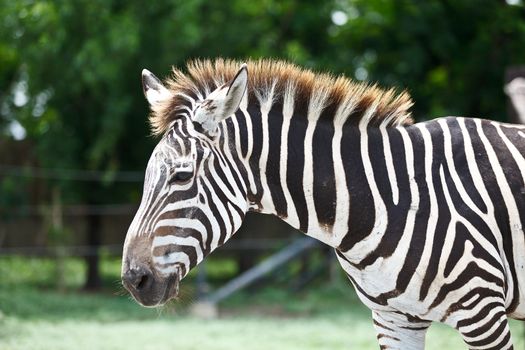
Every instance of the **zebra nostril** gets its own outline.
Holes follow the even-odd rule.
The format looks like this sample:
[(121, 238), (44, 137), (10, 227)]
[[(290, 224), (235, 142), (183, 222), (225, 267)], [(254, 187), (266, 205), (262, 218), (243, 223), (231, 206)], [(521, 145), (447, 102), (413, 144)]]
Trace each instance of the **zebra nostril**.
[(149, 279), (149, 276), (147, 275), (143, 275), (138, 282), (137, 286), (136, 284), (136, 289), (139, 290), (143, 289), (148, 283)]
[(143, 267), (139, 267), (137, 268), (130, 268), (127, 272), (123, 274), (122, 279), (124, 286), (129, 289), (134, 289), (138, 291), (147, 288), (151, 283), (152, 278), (151, 273), (149, 270)]

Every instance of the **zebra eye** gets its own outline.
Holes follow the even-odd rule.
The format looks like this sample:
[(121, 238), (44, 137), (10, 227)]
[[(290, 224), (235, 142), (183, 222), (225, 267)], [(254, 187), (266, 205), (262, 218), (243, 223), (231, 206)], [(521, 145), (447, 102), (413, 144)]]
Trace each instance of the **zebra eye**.
[(193, 176), (193, 171), (187, 170), (177, 170), (170, 180), (170, 183), (175, 183), (182, 184), (188, 182)]

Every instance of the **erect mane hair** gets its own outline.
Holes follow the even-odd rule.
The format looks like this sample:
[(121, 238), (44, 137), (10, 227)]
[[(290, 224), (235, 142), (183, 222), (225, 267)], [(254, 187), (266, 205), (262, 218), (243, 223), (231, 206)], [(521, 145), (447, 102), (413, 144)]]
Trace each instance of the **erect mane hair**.
[[(263, 99), (273, 90), (273, 98), (274, 104), (286, 94), (293, 92), (296, 107), (301, 103), (307, 104), (313, 101), (322, 101), (322, 108), (331, 108), (335, 111), (339, 107), (346, 108), (346, 113), (334, 120), (335, 125), (350, 121), (359, 122), (361, 118), (368, 118), (369, 124), (390, 126), (409, 125), (413, 123), (409, 110), (413, 103), (407, 91), (399, 93), (394, 89), (383, 90), (375, 85), (354, 81), (342, 75), (336, 76), (324, 73), (316, 73), (284, 61), (271, 59), (247, 60), (248, 78), (248, 98), (250, 104), (253, 98)], [(187, 63), (187, 73), (174, 67), (172, 75), (166, 82), (168, 88), (173, 95), (171, 99), (155, 107), (150, 116), (150, 122), (153, 134), (159, 135), (165, 133), (184, 106), (191, 107), (191, 100), (198, 100), (204, 98), (215, 89), (233, 79), (243, 62), (219, 58), (212, 60), (192, 60)], [(371, 110), (370, 114), (365, 112)]]

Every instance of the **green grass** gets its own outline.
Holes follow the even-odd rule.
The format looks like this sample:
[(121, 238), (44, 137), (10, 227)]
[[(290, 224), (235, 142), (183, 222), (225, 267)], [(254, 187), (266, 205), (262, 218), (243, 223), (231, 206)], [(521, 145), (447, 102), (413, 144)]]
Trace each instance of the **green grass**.
[[(192, 305), (191, 279), (185, 280), (182, 301), (160, 309), (143, 309), (130, 300), (115, 283), (118, 279), (119, 259), (105, 259), (102, 268), (107, 287), (102, 293), (83, 293), (78, 291), (84, 273), (81, 261), (67, 259), (66, 291), (58, 292), (53, 287), (54, 263), (44, 260), (0, 259), (0, 273), (2, 277), (0, 288), (0, 349), (190, 349), (255, 349), (378, 349), (369, 311), (357, 299), (351, 287), (344, 282), (337, 282), (328, 286), (316, 285), (301, 293), (291, 293), (283, 283), (235, 296), (221, 305), (221, 316), (214, 320), (204, 320), (192, 317), (188, 311)], [(455, 330), (436, 323), (431, 328), (427, 337), (427, 349), (466, 349)], [(517, 349), (524, 348), (523, 323), (513, 322), (512, 326)], [(230, 267), (220, 267), (221, 262), (217, 262), (216, 271), (227, 271)]]

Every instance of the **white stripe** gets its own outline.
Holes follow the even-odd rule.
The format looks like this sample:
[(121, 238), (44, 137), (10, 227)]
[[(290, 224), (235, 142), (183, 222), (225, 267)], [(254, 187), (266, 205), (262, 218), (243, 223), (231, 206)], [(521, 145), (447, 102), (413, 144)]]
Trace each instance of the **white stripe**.
[(308, 122), (304, 142), (304, 156), (303, 181), (303, 189), (308, 215), (308, 224), (307, 235), (320, 240), (330, 245), (333, 245), (329, 242), (332, 237), (323, 229), (319, 223), (314, 202), (313, 183), (313, 174), (314, 170), (313, 165), (313, 135), (319, 118), (325, 106), (327, 97), (326, 93), (316, 93), (311, 96), (307, 114)]
[[(242, 159), (241, 153), (240, 140), (240, 132), (237, 118), (233, 118), (231, 119), (234, 129), (233, 140), (236, 146), (235, 149), (236, 156), (233, 155), (230, 147), (225, 147), (225, 156), (229, 161), (232, 166), (237, 178), (241, 184), (242, 188), (242, 191), (247, 192), (247, 187), (240, 170), (236, 163), (236, 159)], [(226, 128), (225, 136), (229, 143), (231, 137), (228, 133)], [(238, 189), (239, 196), (242, 197), (241, 193), (241, 189)], [(228, 166), (228, 172), (231, 172), (231, 170)], [(251, 172), (250, 171), (247, 167), (247, 172)]]
[(209, 166), (209, 177), (216, 183), (228, 200), (234, 203), (238, 204), (239, 207), (243, 208), (245, 207), (246, 199), (242, 195), (242, 194), (237, 187), (232, 177), (233, 176), (227, 167), (221, 167), (221, 170), (224, 172), (227, 179), (233, 181), (228, 183), (234, 190), (237, 190), (236, 193), (231, 193), (228, 188), (226, 183), (220, 177), (216, 170), (215, 165), (210, 157)]
[(165, 213), (177, 210), (194, 207), (199, 205), (197, 198), (198, 197), (194, 197), (189, 199), (175, 202), (173, 202), (166, 204), (165, 209), (163, 212)]
[(359, 124), (361, 154), (365, 175), (368, 186), (371, 192), (374, 204), (375, 218), (374, 225), (369, 235), (365, 238), (355, 244), (350, 251), (344, 254), (353, 262), (359, 262), (370, 252), (374, 250), (381, 241), (386, 229), (388, 222), (387, 209), (382, 199), (375, 181), (374, 172), (369, 158), (368, 143), (368, 135), (367, 124), (370, 119), (370, 115), (374, 114), (377, 107), (376, 102), (367, 109)]
[[(173, 235), (168, 235), (164, 236), (156, 236), (152, 243), (152, 247), (154, 248), (167, 245), (186, 246), (192, 247), (195, 249), (197, 257), (197, 264), (203, 260), (203, 253), (200, 244), (199, 240), (194, 237), (190, 236), (186, 237), (182, 237)], [(164, 264), (171, 263), (171, 253), (167, 256), (154, 256), (154, 261), (160, 264)]]
[[(494, 205), (487, 191), (480, 172), (474, 151), (471, 138), (466, 126), (464, 118), (457, 118), (464, 140), (465, 157), (470, 174), (476, 188), (487, 208), (487, 214), (482, 216), (483, 219), (492, 230), (497, 243), (497, 247), (502, 264), (506, 275), (509, 276), (510, 267), (503, 245), (502, 235), (500, 231), (494, 215), (495, 212)], [(505, 298), (506, 306), (511, 301), (514, 288), (514, 279), (507, 279), (507, 292)]]
[(172, 218), (168, 219), (163, 219), (158, 221), (155, 228), (164, 227), (172, 227), (187, 228), (195, 230), (199, 232), (204, 232), (206, 231), (204, 226), (199, 220), (190, 218)]
[(206, 242), (207, 236), (207, 232), (205, 227), (199, 220), (188, 218), (176, 218), (174, 219), (164, 219), (160, 220), (156, 223), (154, 231), (161, 227), (177, 227), (183, 229), (192, 229), (200, 233), (201, 233), (201, 238), (202, 242)]
[(444, 154), (448, 169), (453, 180), (457, 190), (465, 204), (478, 215), (484, 217), (486, 216), (473, 201), (469, 194), (464, 187), (461, 179), (457, 172), (454, 162), (453, 158), (453, 154), (455, 150), (452, 149), (452, 138), (449, 129), (448, 125), (445, 119), (441, 119), (437, 121), (443, 130)]
[(230, 238), (240, 227), (242, 224), (243, 219), (234, 208), (232, 204), (229, 201), (227, 204), (230, 214), (231, 212), (233, 222), (232, 223), (233, 228), (230, 232), (226, 232), (226, 240)]
[(275, 81), (271, 88), (267, 92), (267, 96), (263, 96), (259, 97), (261, 117), (262, 141), (261, 155), (259, 159), (260, 181), (263, 191), (261, 200), (262, 212), (271, 214), (275, 213), (275, 208), (269, 187), (266, 173), (266, 169), (268, 157), (269, 147), (268, 115), (271, 109), (273, 102), (273, 97), (275, 85)]
[[(512, 235), (512, 241), (514, 264), (516, 270), (517, 282), (518, 286), (525, 286), (525, 256), (523, 253), (523, 248), (525, 245), (525, 240), (523, 228), (521, 222), (521, 218), (518, 212), (516, 216), (511, 217), (512, 214), (509, 213), (509, 218)], [(525, 159), (520, 152), (510, 141), (500, 128), (499, 124), (493, 122), (492, 124), (495, 126), (500, 136), (511, 154), (517, 165), (523, 182), (525, 183)], [(519, 211), (518, 210), (513, 195), (508, 198), (514, 205), (513, 210)], [(520, 300), (524, 300), (524, 296), (521, 296)], [(504, 262), (508, 262), (506, 258)], [(505, 181), (507, 185), (509, 184)], [(510, 187), (508, 189), (510, 192)]]
[[(225, 203), (222, 202), (214, 191), (214, 190), (208, 178), (202, 177), (203, 185), (206, 185), (210, 193), (212, 198), (208, 198), (208, 200), (212, 200), (217, 208), (218, 212), (213, 214), (221, 218), (225, 226), (225, 230), (226, 230), (225, 234), (228, 234), (233, 231), (233, 227), (229, 220), (229, 216), (227, 211), (225, 207)], [(213, 232), (212, 236), (212, 240), (211, 247), (214, 248), (218, 246), (220, 237), (220, 232), (218, 228)]]
[[(452, 141), (451, 135), (447, 124), (445, 120), (442, 119), (438, 121), (443, 131), (444, 143), (444, 154), (448, 169), (456, 189), (460, 195), (462, 201), (474, 212), (487, 223), (492, 227), (497, 227), (497, 223), (489, 218), (487, 214), (483, 213), (475, 204), (472, 200), (469, 194), (465, 188), (458, 173), (453, 160), (453, 156)], [(471, 233), (476, 241), (480, 243), (492, 256), (498, 257), (498, 251), (492, 246), (491, 242), (477, 230), (475, 230)]]
[(293, 116), (295, 92), (295, 86), (288, 85), (285, 91), (283, 102), (283, 122), (281, 130), (280, 162), (280, 183), (285, 199), (287, 206), (287, 215), (286, 222), (296, 229), (300, 227), (300, 224), (295, 205), (289, 190), (287, 183), (288, 141), (288, 136), (291, 119)]
[[(209, 221), (211, 228), (211, 232), (208, 232), (208, 236), (211, 233), (212, 241), (209, 248), (205, 240), (203, 243), (204, 248), (212, 251), (217, 248), (218, 242), (218, 237), (220, 233), (220, 228), (219, 224), (217, 220), (217, 216), (212, 211), (208, 203), (209, 199), (203, 192), (203, 196), (207, 202), (203, 204), (199, 202), (198, 208), (200, 209)], [(205, 186), (202, 181), (200, 188)]]
[(343, 103), (338, 108), (334, 116), (334, 134), (332, 140), (332, 153), (334, 168), (336, 196), (336, 206), (333, 232), (333, 242), (335, 246), (339, 246), (343, 238), (347, 235), (349, 230), (348, 225), (351, 202), (349, 191), (346, 179), (346, 173), (343, 164), (341, 152), (341, 143), (343, 135), (343, 121), (347, 119), (348, 115), (355, 109), (355, 103), (350, 103), (352, 100), (348, 103)]
[[(246, 125), (247, 152), (244, 159), (246, 164), (249, 164), (248, 161), (250, 160), (253, 150), (253, 127), (252, 123), (251, 118), (247, 110), (248, 106), (248, 95), (250, 94), (245, 93), (241, 101), (239, 108), (243, 114)], [(248, 179), (250, 188), (250, 192), (257, 195), (257, 190), (254, 175), (252, 170), (249, 165), (247, 167)]]
[(495, 224), (497, 228), (497, 225), (493, 218), (494, 207), (493, 203), (488, 193), (482, 178), (476, 158), (472, 143), (472, 140), (466, 126), (464, 118), (457, 118), (458, 123), (460, 127), (464, 141), (464, 146), (465, 156), (470, 174), (476, 189), (482, 198), (484, 203), (487, 207), (487, 213), (491, 215), (484, 215), (484, 219), (488, 220), (492, 219), (494, 222), (490, 225)]
[[(189, 271), (190, 267), (190, 262), (189, 258), (187, 254), (183, 252), (173, 252), (167, 256), (157, 257), (153, 257), (153, 262), (157, 265), (157, 270), (162, 274), (166, 275), (175, 272), (179, 268), (175, 265), (167, 266), (158, 266), (159, 265), (164, 265), (177, 263), (182, 264), (185, 266), (186, 275)], [(180, 276), (181, 280), (184, 276)]]
[(397, 205), (399, 202), (399, 191), (397, 182), (397, 178), (393, 163), (392, 152), (390, 143), (389, 138), (388, 129), (387, 131), (384, 123), (379, 127), (383, 140), (384, 152), (387, 171), (389, 181), (392, 192), (392, 199), (394, 204)]
[[(505, 203), (505, 205), (509, 214), (509, 224), (514, 236), (518, 232), (523, 236), (523, 231), (518, 210), (512, 194), (509, 184), (508, 184), (499, 160), (493, 148), (482, 129), (481, 120), (475, 120), (474, 121), (477, 127), (478, 133), (487, 153), (488, 158), (496, 177), (496, 181), (500, 190)], [(520, 246), (515, 244), (513, 245), (517, 248)]]
[[(157, 146), (149, 160), (146, 172), (143, 193), (143, 197), (140, 205), (128, 230), (128, 236), (138, 236), (150, 233), (148, 227), (151, 222), (151, 215), (145, 218), (145, 216), (154, 205), (164, 199), (162, 193), (156, 194), (155, 189), (156, 184), (160, 181), (161, 175), (160, 167), (156, 158), (156, 153), (160, 151), (161, 146)], [(141, 226), (146, 228), (141, 230)], [(152, 196), (156, 195), (156, 197)]]
[(351, 202), (347, 181), (341, 153), (341, 143), (343, 135), (344, 123), (348, 117), (354, 110), (356, 106), (356, 101), (352, 94), (346, 96), (344, 100), (338, 107), (333, 119), (334, 133), (332, 140), (332, 152), (334, 168), (336, 196), (336, 206), (332, 240), (335, 246), (339, 246), (342, 240), (349, 232), (348, 224)]
[[(438, 218), (438, 204), (434, 184), (434, 180), (432, 171), (433, 153), (433, 146), (430, 133), (424, 124), (416, 124), (420, 131), (422, 136), (425, 153), (424, 157), (425, 161), (425, 181), (428, 187), (429, 201), (429, 213), (425, 237), (425, 243), (419, 263), (416, 269), (415, 275), (420, 276), (424, 276), (428, 267), (434, 243), (434, 239)], [(428, 293), (427, 296), (428, 304), (431, 304), (435, 295), (434, 293)], [(414, 278), (411, 282), (411, 284), (421, 283), (421, 281), (417, 281)], [(412, 289), (409, 285), (406, 290), (420, 290), (418, 289)], [(417, 232), (416, 232), (413, 234), (422, 234)]]
[[(243, 195), (242, 191), (236, 184), (235, 178), (236, 176), (243, 185), (243, 180), (240, 175), (239, 171), (236, 171), (236, 175), (234, 175), (231, 168), (226, 161), (219, 158), (219, 163), (221, 163), (221, 169), (226, 179), (224, 180), (229, 183), (232, 188), (234, 192), (232, 193), (226, 191), (227, 187), (220, 177), (216, 171), (214, 162), (210, 162), (210, 169), (212, 178), (215, 179), (220, 180), (219, 186), (224, 191), (228, 198), (230, 200), (235, 203), (240, 207), (247, 210), (246, 205), (246, 199)], [(230, 156), (229, 160), (233, 167), (237, 170), (236, 163), (234, 158), (229, 151), (222, 155), (226, 157)], [(224, 144), (228, 144), (229, 141), (227, 137)], [(245, 186), (242, 187), (246, 190)], [(226, 149), (230, 149), (227, 146)]]
[[(372, 270), (378, 271), (382, 279), (381, 292), (385, 290), (394, 290), (396, 287), (397, 279), (391, 276), (399, 276), (401, 270), (408, 255), (413, 234), (418, 234), (414, 230), (416, 215), (419, 209), (420, 199), (419, 189), (415, 177), (414, 152), (412, 142), (405, 128), (399, 128), (398, 130), (402, 136), (405, 147), (407, 176), (408, 174), (411, 203), (407, 215), (402, 235), (398, 243), (396, 248), (391, 256), (386, 258), (381, 257), (377, 259), (375, 263), (368, 268)], [(417, 310), (418, 313), (427, 310)], [(414, 305), (413, 310), (419, 305)], [(386, 212), (384, 214), (386, 222)], [(386, 227), (382, 232), (386, 231)]]
[(184, 237), (172, 235), (167, 235), (163, 236), (155, 236), (152, 243), (152, 247), (155, 248), (162, 246), (170, 245), (174, 245), (189, 246), (198, 247), (201, 243), (195, 237), (191, 236)]
[(472, 308), (475, 302), (479, 301), (484, 298), (479, 295), (481, 294), (474, 294), (473, 296), (466, 301), (463, 302), (462, 305), (465, 309)]

